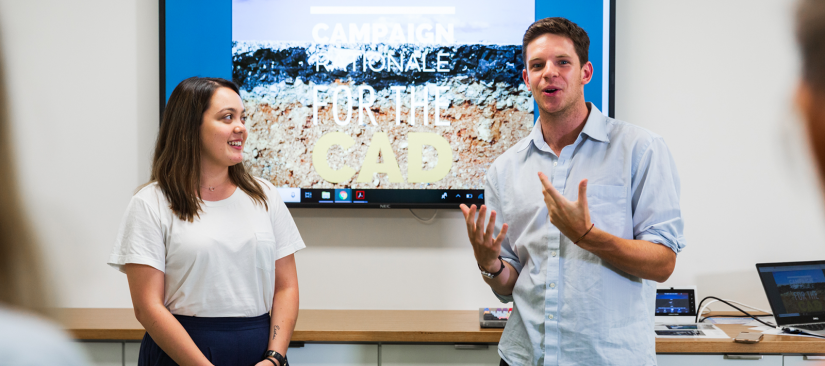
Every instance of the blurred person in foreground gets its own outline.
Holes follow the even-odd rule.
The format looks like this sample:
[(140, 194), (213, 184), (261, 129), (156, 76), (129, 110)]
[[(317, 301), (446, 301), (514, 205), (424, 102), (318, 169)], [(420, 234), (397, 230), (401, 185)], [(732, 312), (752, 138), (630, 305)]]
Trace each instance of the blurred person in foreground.
[(47, 320), (49, 313), (48, 292), (45, 287), (39, 252), (26, 217), (17, 186), (15, 170), (13, 164), (11, 144), (9, 110), (7, 103), (2, 65), (0, 65), (0, 365), (46, 365), (57, 364), (74, 366), (87, 364), (82, 354), (58, 326)]
[(802, 76), (797, 93), (797, 103), (802, 112), (809, 141), (819, 173), (820, 182), (825, 190), (825, 0), (804, 0), (799, 3), (797, 18), (797, 38), (800, 46), (802, 62)]
[(250, 176), (243, 164), (243, 149), (247, 136), (244, 109), (237, 85), (225, 79), (193, 77), (182, 81), (170, 95), (158, 134), (150, 181), (133, 196), (122, 221), (109, 264), (126, 273), (136, 317), (147, 331), (140, 346), (138, 365), (194, 365), (285, 366), (287, 349), (298, 315), (298, 283), (294, 253), (305, 245), (290, 214), (276, 189), (270, 182)]

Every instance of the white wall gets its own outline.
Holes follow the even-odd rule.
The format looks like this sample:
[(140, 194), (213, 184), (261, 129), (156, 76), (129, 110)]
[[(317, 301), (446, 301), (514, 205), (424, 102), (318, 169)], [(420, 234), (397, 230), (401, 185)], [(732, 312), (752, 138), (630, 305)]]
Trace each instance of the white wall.
[(682, 203), (688, 246), (678, 259), (676, 270), (667, 284), (697, 284), (701, 296), (713, 295), (769, 308), (753, 264), (763, 262), (825, 259), (825, 221), (821, 208), (823, 201), (817, 190), (817, 182), (798, 132), (799, 125), (792, 97), (800, 68), (793, 36), (794, 1), (619, 1), (617, 6), (616, 101), (617, 117), (650, 129), (664, 136), (675, 157), (682, 181)]
[(149, 177), (150, 155), (158, 124), (158, 1), (48, 1), (42, 0), (26, 1), (4, 0), (0, 2), (0, 28), (12, 115), (13, 149), (19, 169), (19, 178), (27, 207), (42, 242), (62, 305), (74, 307), (130, 307), (131, 303), (125, 277), (108, 268), (105, 263), (121, 216), (134, 188)]
[[(825, 220), (804, 147), (799, 146), (791, 95), (799, 68), (791, 33), (791, 1), (748, 0), (672, 2), (619, 0), (617, 15), (617, 117), (661, 133), (673, 151), (682, 179), (682, 197), (688, 243), (669, 284), (698, 284), (701, 296), (711, 294), (767, 307), (753, 264), (758, 262), (825, 258)], [(105, 265), (121, 216), (135, 187), (147, 180), (150, 158), (158, 122), (158, 40), (157, 2), (153, 0), (110, 1), (0, 0), (0, 29), (12, 104), (14, 145), (24, 197), (44, 245), (62, 307), (131, 307), (125, 276)], [(291, 210), (309, 247), (297, 255), (303, 308), (357, 309), (469, 309), (498, 304), (479, 277), (459, 211), (440, 211), (435, 224), (420, 224), (406, 210)], [(418, 215), (427, 216), (434, 211), (421, 209)]]

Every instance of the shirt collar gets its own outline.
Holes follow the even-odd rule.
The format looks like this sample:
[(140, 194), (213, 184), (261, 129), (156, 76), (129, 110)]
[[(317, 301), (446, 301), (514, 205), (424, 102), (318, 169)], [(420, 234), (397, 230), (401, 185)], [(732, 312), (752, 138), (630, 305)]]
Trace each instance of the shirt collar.
[[(586, 135), (595, 140), (602, 142), (610, 142), (607, 133), (607, 118), (596, 106), (591, 103), (587, 103), (590, 105), (590, 111), (584, 127), (581, 133)], [(528, 139), (525, 140), (522, 145), (518, 147), (517, 151), (520, 152), (526, 149), (532, 143), (535, 147), (540, 149), (546, 145), (543, 136), (540, 123), (537, 118)]]
[(520, 152), (524, 151), (532, 143), (536, 148), (540, 149), (547, 144), (544, 141), (540, 123), (537, 118), (528, 139), (523, 140), (521, 147), (520, 145), (516, 151)]
[(596, 106), (590, 103), (590, 113), (583, 129), (582, 133), (600, 142), (609, 142), (607, 131), (607, 118)]

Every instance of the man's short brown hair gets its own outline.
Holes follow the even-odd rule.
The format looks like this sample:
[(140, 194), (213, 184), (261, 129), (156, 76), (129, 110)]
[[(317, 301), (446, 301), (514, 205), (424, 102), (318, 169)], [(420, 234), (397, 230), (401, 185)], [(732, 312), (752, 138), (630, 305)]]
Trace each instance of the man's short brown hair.
[(588, 62), (588, 53), (590, 42), (588, 35), (581, 27), (566, 18), (558, 17), (551, 17), (538, 20), (530, 25), (526, 31), (523, 38), (523, 48), (522, 52), (524, 63), (526, 69), (528, 61), (526, 57), (526, 51), (528, 44), (537, 38), (545, 34), (554, 34), (563, 36), (571, 39), (574, 45), (576, 53), (582, 66)]
[(825, 92), (825, 1), (819, 0), (802, 0), (799, 4), (797, 16), (797, 37), (800, 47), (803, 66), (803, 79), (815, 90), (819, 92)]

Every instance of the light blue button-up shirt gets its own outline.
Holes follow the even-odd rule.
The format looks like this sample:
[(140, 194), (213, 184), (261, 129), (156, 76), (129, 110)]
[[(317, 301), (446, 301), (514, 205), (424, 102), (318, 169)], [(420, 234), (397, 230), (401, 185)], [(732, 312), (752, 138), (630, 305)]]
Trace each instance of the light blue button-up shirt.
[(502, 246), (501, 256), (520, 272), (511, 296), (496, 295), (504, 302), (514, 301), (514, 307), (499, 344), (499, 355), (511, 366), (534, 365), (630, 365), (634, 366), (655, 365), (655, 340), (653, 331), (656, 283), (623, 272), (594, 254), (575, 245), (550, 222), (537, 172), (544, 172), (558, 191), (571, 201), (577, 200), (579, 181), (588, 179), (587, 195), (591, 220), (598, 228), (621, 238), (644, 240), (664, 245), (677, 253), (684, 248), (683, 223), (679, 202), (680, 184), (674, 161), (662, 137), (639, 127), (607, 117), (591, 104), (586, 124), (574, 143), (563, 148), (558, 157), (544, 141), (540, 123), (536, 123), (530, 135), (496, 159), (487, 174), (485, 204), (498, 213), (495, 230), (496, 236), (505, 222), (510, 227)]

